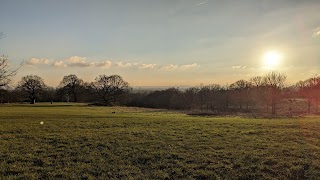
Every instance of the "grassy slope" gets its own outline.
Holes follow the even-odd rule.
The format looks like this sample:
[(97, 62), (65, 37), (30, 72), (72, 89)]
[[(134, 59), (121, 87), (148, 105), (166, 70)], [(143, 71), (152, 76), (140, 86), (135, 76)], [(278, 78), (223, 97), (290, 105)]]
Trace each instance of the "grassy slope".
[[(320, 117), (297, 119), (256, 119), (191, 117), (183, 114), (155, 111), (144, 109), (124, 108), (91, 107), (83, 105), (72, 105), (60, 104), (53, 106), (49, 104), (41, 104), (39, 105), (26, 105), (0, 106), (0, 179), (23, 177), (34, 178), (90, 178), (94, 177), (107, 178), (133, 178), (150, 179), (181, 178), (185, 179), (218, 178), (228, 179), (235, 178), (243, 179), (262, 178), (274, 178), (297, 179), (306, 178), (317, 179), (320, 175)], [(41, 120), (44, 124), (40, 125)]]

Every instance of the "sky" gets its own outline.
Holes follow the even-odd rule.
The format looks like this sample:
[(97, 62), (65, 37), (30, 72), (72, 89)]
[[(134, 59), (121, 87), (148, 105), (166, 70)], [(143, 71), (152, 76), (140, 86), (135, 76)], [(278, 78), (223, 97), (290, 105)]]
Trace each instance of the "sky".
[[(8, 56), (12, 67), (17, 67), (23, 60), (24, 64), (13, 79), (13, 84), (18, 82), (23, 76), (31, 74), (38, 75), (44, 79), (45, 83), (51, 86), (57, 86), (64, 76), (74, 74), (86, 81), (91, 82), (100, 74), (112, 75), (117, 74), (121, 76), (133, 86), (174, 86), (208, 84), (216, 83), (226, 85), (241, 79), (247, 80), (255, 76), (262, 75), (274, 70), (287, 74), (289, 84), (297, 81), (306, 79), (320, 73), (320, 0), (314, 0), (205, 0), (76, 0), (0, 0), (0, 31), (6, 35), (0, 42), (0, 54)], [(272, 52), (276, 55), (277, 59), (266, 60)]]

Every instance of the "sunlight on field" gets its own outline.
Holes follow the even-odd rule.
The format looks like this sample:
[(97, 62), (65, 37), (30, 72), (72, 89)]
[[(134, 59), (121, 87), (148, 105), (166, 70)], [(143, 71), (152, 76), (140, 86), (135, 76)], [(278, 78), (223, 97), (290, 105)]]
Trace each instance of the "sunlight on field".
[[(320, 117), (283, 119), (251, 119), (235, 117), (195, 117), (163, 110), (113, 107), (99, 107), (74, 104), (56, 104), (52, 106), (48, 104), (28, 105), (13, 105), (0, 107), (0, 145), (0, 179), (20, 178), (35, 179), (95, 178), (102, 177), (106, 178), (135, 179), (186, 179), (190, 178), (201, 179), (232, 179), (236, 178), (245, 179), (315, 179), (320, 177)], [(44, 122), (41, 126), (40, 122)]]

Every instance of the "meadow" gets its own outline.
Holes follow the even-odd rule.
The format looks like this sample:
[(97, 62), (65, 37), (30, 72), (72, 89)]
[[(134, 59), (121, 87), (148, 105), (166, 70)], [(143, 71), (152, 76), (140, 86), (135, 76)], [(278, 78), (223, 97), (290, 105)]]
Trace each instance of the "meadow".
[(0, 179), (131, 179), (320, 179), (320, 117), (260, 119), (255, 119), (236, 117), (196, 117), (177, 112), (153, 109), (118, 107), (101, 107), (89, 106), (85, 104), (48, 103), (31, 104), (0, 105)]

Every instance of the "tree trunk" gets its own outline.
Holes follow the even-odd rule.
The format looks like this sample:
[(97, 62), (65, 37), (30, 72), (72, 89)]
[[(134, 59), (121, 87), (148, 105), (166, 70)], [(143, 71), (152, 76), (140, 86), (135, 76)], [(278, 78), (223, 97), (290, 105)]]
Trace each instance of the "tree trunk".
[(229, 107), (229, 101), (227, 97), (225, 107), (227, 111)]
[(74, 98), (74, 102), (77, 102), (77, 94), (74, 90), (73, 94)]
[(203, 103), (202, 95), (200, 95), (200, 109), (201, 113), (203, 109), (202, 107)]
[(308, 112), (310, 115), (311, 111), (311, 98), (308, 98)]
[(276, 104), (274, 102), (273, 107), (273, 112), (272, 113), (274, 117), (276, 114)]

